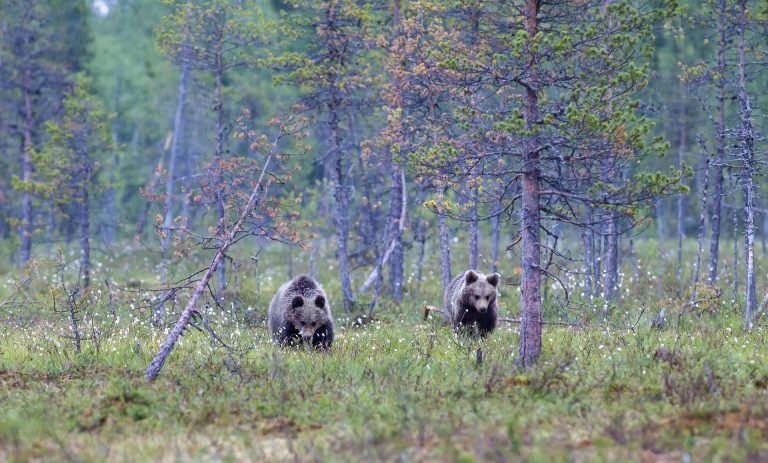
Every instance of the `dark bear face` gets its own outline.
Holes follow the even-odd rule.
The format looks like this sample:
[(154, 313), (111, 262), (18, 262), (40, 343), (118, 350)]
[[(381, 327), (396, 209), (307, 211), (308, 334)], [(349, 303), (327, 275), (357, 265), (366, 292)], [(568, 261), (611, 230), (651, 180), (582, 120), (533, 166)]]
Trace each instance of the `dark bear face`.
[(302, 296), (295, 296), (292, 300), (288, 318), (303, 340), (308, 342), (312, 339), (317, 329), (326, 324), (329, 320), (325, 297), (319, 294), (309, 305)]
[(500, 276), (497, 272), (487, 276), (470, 270), (466, 272), (465, 279), (465, 286), (462, 295), (462, 300), (464, 304), (473, 308), (479, 313), (483, 314), (487, 312), (497, 297), (497, 286), (499, 282)]

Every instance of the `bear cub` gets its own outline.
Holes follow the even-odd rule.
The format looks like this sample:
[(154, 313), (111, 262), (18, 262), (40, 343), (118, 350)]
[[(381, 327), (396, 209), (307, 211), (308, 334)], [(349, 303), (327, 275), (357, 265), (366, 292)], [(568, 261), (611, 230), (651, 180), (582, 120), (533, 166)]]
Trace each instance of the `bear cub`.
[(446, 309), (446, 319), (453, 327), (456, 332), (465, 331), (470, 334), (485, 337), (495, 329), (498, 319), (498, 311), (497, 302), (498, 294), (497, 287), (501, 276), (497, 273), (486, 275), (473, 270), (468, 270), (455, 277), (446, 289), (444, 297), (444, 305)]
[(334, 324), (332, 319), (331, 310), (324, 292), (318, 282), (311, 277), (302, 275), (282, 285), (272, 299), (268, 311), (269, 325), (272, 335), (273, 342), (280, 345), (295, 345), (310, 343), (312, 347), (317, 348), (330, 349), (334, 336)]

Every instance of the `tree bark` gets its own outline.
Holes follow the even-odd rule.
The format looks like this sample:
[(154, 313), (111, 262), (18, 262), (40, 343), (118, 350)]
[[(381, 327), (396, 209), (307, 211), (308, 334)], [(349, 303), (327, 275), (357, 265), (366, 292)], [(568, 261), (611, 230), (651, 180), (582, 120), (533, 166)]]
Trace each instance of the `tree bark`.
[(472, 202), (471, 211), (471, 219), (469, 223), (469, 260), (468, 264), (470, 269), (478, 270), (479, 240), (478, 211), (478, 199), (479, 201), (477, 186), (470, 186), (471, 195), (469, 200)]
[[(354, 301), (349, 272), (348, 253), (347, 244), (349, 232), (348, 217), (348, 194), (346, 186), (346, 179), (344, 173), (344, 166), (341, 142), (339, 114), (340, 99), (335, 81), (331, 83), (330, 124), (331, 139), (334, 158), (334, 168), (333, 172), (335, 184), (334, 190), (335, 206), (335, 213), (334, 218), (337, 231), (337, 243), (339, 267), (343, 299), (343, 307), (345, 311), (349, 311)], [(334, 76), (336, 80), (340, 76)]]
[(705, 150), (705, 167), (702, 192), (701, 210), (699, 219), (698, 234), (697, 240), (698, 244), (696, 256), (694, 265), (691, 295), (690, 301), (695, 301), (696, 297), (701, 261), (701, 257), (703, 249), (703, 243), (706, 232), (706, 210), (709, 181), (709, 177), (710, 157), (706, 150), (703, 140), (700, 139), (700, 143)]
[(585, 252), (584, 256), (585, 262), (585, 288), (584, 292), (587, 298), (591, 300), (593, 295), (592, 282), (594, 263), (592, 221), (592, 209), (590, 206), (586, 206), (585, 217), (586, 227), (582, 230), (582, 235), (584, 243)]
[[(526, 368), (535, 364), (541, 353), (542, 318), (541, 313), (541, 279), (540, 256), (539, 163), (538, 137), (532, 134), (526, 141), (522, 172), (522, 201), (521, 210), (522, 232), (522, 261), (520, 349), (517, 361), (520, 366)], [(527, 131), (534, 132), (539, 119), (538, 87), (534, 78), (525, 83), (525, 106), (524, 115)], [(528, 35), (528, 42), (531, 46), (538, 32), (539, 0), (526, 0), (524, 7), (525, 28)]]
[(609, 211), (606, 227), (605, 251), (605, 260), (604, 265), (605, 269), (603, 286), (604, 290), (604, 295), (606, 302), (613, 302), (618, 282), (618, 230), (616, 214), (612, 211)]
[(166, 235), (163, 241), (163, 246), (166, 250), (169, 248), (171, 237), (171, 228), (174, 216), (173, 212), (176, 170), (176, 164), (180, 147), (180, 140), (183, 135), (184, 126), (184, 114), (189, 70), (186, 63), (182, 65), (180, 78), (177, 91), (177, 103), (174, 122), (170, 154), (168, 164), (168, 176), (166, 181), (165, 214), (163, 225), (163, 230)]
[(106, 246), (111, 247), (114, 241), (116, 221), (115, 204), (116, 190), (115, 186), (116, 182), (116, 173), (118, 161), (119, 134), (120, 128), (120, 99), (122, 84), (122, 70), (117, 72), (116, 81), (116, 87), (114, 97), (114, 109), (116, 116), (114, 123), (112, 125), (112, 141), (111, 160), (109, 168), (109, 186), (106, 192), (105, 197), (103, 233), (102, 234)]
[(53, 247), (53, 243), (56, 226), (56, 217), (55, 213), (56, 209), (55, 201), (52, 197), (48, 202), (47, 209), (47, 217), (46, 246), (46, 256), (52, 256)]
[[(218, 37), (215, 50), (216, 65), (215, 72), (215, 84), (214, 109), (216, 116), (216, 138), (214, 158), (215, 169), (217, 173), (215, 179), (215, 191), (219, 228), (223, 230), (225, 219), (224, 197), (220, 193), (220, 186), (222, 182), (221, 171), (221, 164), (223, 153), (224, 134), (223, 117), (222, 89), (223, 67), (222, 37)], [(222, 263), (219, 267), (217, 283), (217, 297), (221, 300), (227, 282), (226, 273), (226, 265)]]
[(492, 226), (493, 227), (491, 241), (491, 255), (490, 272), (497, 272), (500, 252), (500, 238), (501, 212), (501, 202), (499, 200), (497, 205), (500, 211), (493, 217)]
[[(734, 259), (733, 268), (733, 279), (732, 283), (733, 291), (733, 300), (735, 303), (738, 299), (739, 275), (738, 253), (739, 249), (738, 242), (738, 216), (737, 209), (735, 206), (732, 210), (732, 220), (733, 250)], [(735, 188), (735, 183), (731, 177), (732, 188)], [(729, 177), (734, 174), (729, 173)]]
[[(677, 256), (676, 277), (679, 282), (682, 276), (682, 265), (683, 243), (685, 235), (685, 226), (684, 222), (685, 216), (685, 193), (679, 193), (677, 199)], [(684, 161), (684, 155), (686, 148), (686, 142), (687, 136), (686, 129), (685, 106), (685, 83), (680, 79), (679, 91), (680, 91), (681, 104), (679, 116), (679, 139), (677, 163), (679, 169)]]
[[(34, 125), (34, 121), (32, 99), (32, 79), (31, 70), (28, 65), (24, 71), (23, 80), (24, 106), (24, 135), (22, 161), (22, 179), (26, 187), (29, 185), (32, 179), (32, 153), (34, 149), (33, 137)], [(21, 239), (20, 256), (21, 264), (24, 265), (31, 259), (31, 248), (33, 229), (33, 216), (32, 193), (25, 188), (22, 198), (22, 206)], [(27, 36), (25, 40), (26, 47), (31, 47), (31, 38)]]
[[(394, 208), (393, 212), (392, 237), (392, 251), (389, 263), (389, 278), (390, 288), (394, 302), (398, 305), (402, 303), (403, 297), (404, 269), (404, 259), (403, 236), (405, 221), (405, 215), (407, 203), (406, 194), (407, 196), (404, 167), (400, 165), (396, 165), (394, 169), (392, 182), (394, 199), (393, 204)], [(396, 210), (399, 205), (400, 211)]]
[[(451, 254), (450, 249), (449, 234), (446, 216), (441, 210), (438, 210), (439, 236), (441, 263), (441, 273), (443, 285), (443, 291), (446, 291), (452, 279), (451, 270)], [(432, 142), (433, 146), (438, 146), (437, 119), (435, 109), (436, 105), (432, 98), (431, 92), (428, 96), (428, 110), (430, 121)], [(446, 193), (446, 187), (441, 187), (441, 199), (442, 201)], [(444, 311), (449, 308), (443, 307)]]
[(90, 285), (90, 272), (91, 268), (90, 251), (90, 199), (88, 190), (91, 179), (91, 164), (88, 154), (84, 153), (81, 159), (84, 171), (81, 185), (80, 224), (80, 237), (81, 255), (80, 272), (82, 279), (82, 287), (87, 289)]
[[(478, 206), (479, 196), (479, 183), (471, 184), (480, 180), (470, 177), (470, 184), (467, 186), (470, 192), (471, 210), (471, 219), (469, 225), (469, 269), (478, 270), (479, 242)], [(479, 37), (479, 10), (477, 7), (473, 12), (471, 20), (471, 51), (470, 55), (472, 60), (476, 60)], [(479, 91), (478, 86), (473, 86), (472, 90), (471, 101), (473, 110), (477, 110), (479, 105)], [(477, 115), (472, 118), (473, 130), (476, 134), (482, 132), (479, 119)], [(473, 140), (468, 144), (468, 148), (474, 151), (476, 156), (480, 156), (479, 142)]]
[(723, 170), (725, 163), (725, 88), (726, 84), (725, 79), (726, 63), (725, 59), (726, 51), (726, 0), (720, 0), (719, 27), (718, 71), (719, 75), (718, 86), (718, 111), (716, 156), (714, 178), (715, 182), (711, 216), (711, 225), (712, 233), (710, 247), (709, 278), (709, 284), (713, 286), (717, 278), (717, 271), (718, 267), (722, 201), (724, 194), (724, 179)]
[(747, 0), (739, 0), (740, 10), (738, 25), (739, 47), (738, 56), (739, 80), (738, 78), (739, 97), (741, 108), (740, 116), (741, 122), (742, 161), (741, 175), (745, 205), (745, 283), (746, 287), (744, 321), (744, 327), (748, 330), (752, 328), (752, 316), (757, 307), (755, 273), (754, 250), (754, 187), (753, 177), (755, 170), (754, 142), (755, 138), (752, 120), (752, 112), (750, 100), (746, 87), (745, 38), (746, 32), (746, 6)]

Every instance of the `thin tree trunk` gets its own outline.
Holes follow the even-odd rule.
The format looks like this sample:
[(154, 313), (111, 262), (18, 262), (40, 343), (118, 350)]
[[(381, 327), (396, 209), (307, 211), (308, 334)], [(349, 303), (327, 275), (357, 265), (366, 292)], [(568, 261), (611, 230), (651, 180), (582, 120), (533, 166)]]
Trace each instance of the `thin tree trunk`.
[[(223, 114), (222, 92), (223, 62), (221, 37), (219, 37), (215, 51), (216, 62), (215, 81), (214, 109), (216, 116), (216, 140), (214, 158), (215, 169), (217, 173), (215, 181), (216, 185), (215, 190), (219, 228), (221, 230), (224, 226), (225, 217), (224, 198), (220, 193), (220, 186), (222, 181), (221, 174), (221, 164), (223, 152), (224, 137)], [(217, 297), (221, 300), (227, 282), (226, 273), (226, 266), (223, 262), (219, 267), (217, 286)]]
[[(451, 265), (451, 257), (449, 237), (449, 233), (446, 216), (440, 211), (439, 218), (439, 233), (441, 262), (441, 272), (444, 291), (450, 283), (452, 278)], [(441, 194), (445, 195), (445, 188)]]
[(694, 265), (692, 287), (690, 300), (695, 302), (701, 262), (701, 257), (703, 249), (703, 244), (706, 232), (706, 217), (707, 213), (706, 208), (708, 198), (707, 198), (709, 182), (709, 176), (710, 158), (703, 140), (699, 136), (699, 142), (702, 146), (705, 156), (705, 167), (702, 192), (702, 199), (697, 240), (698, 246)]
[(616, 214), (610, 210), (608, 213), (608, 220), (606, 225), (605, 246), (605, 260), (604, 265), (605, 269), (603, 286), (604, 290), (604, 295), (606, 302), (613, 302), (618, 281), (618, 230)]
[(658, 198), (655, 202), (654, 207), (654, 213), (656, 225), (657, 241), (659, 249), (663, 249), (663, 246), (666, 239), (666, 231), (665, 227), (663, 210), (662, 205), (663, 207), (662, 199)]
[(478, 196), (477, 186), (470, 186), (470, 200), (472, 204), (471, 209), (471, 219), (469, 223), (469, 256), (468, 263), (470, 269), (478, 270), (479, 240), (478, 211)]
[(629, 242), (629, 253), (632, 266), (633, 276), (636, 280), (639, 276), (640, 271), (638, 259), (635, 247), (635, 242), (634, 237), (630, 237)]
[(738, 82), (741, 110), (740, 115), (741, 121), (742, 163), (741, 174), (745, 206), (745, 270), (746, 288), (744, 320), (744, 329), (750, 329), (752, 325), (752, 316), (757, 307), (755, 273), (754, 250), (754, 188), (753, 177), (755, 169), (754, 144), (755, 135), (753, 129), (751, 103), (746, 89), (745, 54), (746, 0), (741, 0), (739, 4), (741, 10), (738, 25), (739, 44), (738, 57), (739, 77)]
[[(601, 269), (602, 265), (602, 246), (603, 240), (599, 238), (602, 236), (602, 229), (603, 225), (601, 221), (595, 220), (598, 231), (594, 231), (594, 225), (592, 229), (593, 261), (594, 265), (593, 272), (593, 298), (595, 299), (603, 297), (600, 292), (601, 288), (600, 282), (602, 273)], [(592, 213), (596, 213), (599, 218), (600, 216), (599, 208), (598, 210)]]
[(759, 231), (761, 243), (761, 249), (763, 257), (768, 253), (767, 243), (766, 242), (766, 219), (765, 212), (760, 212), (760, 224)]
[[(358, 293), (362, 293), (366, 291), (371, 284), (375, 281), (380, 282), (379, 276), (382, 275), (383, 266), (387, 264), (398, 246), (397, 241), (393, 238), (388, 248), (377, 259), (377, 265), (371, 272), (363, 283), (358, 289)], [(400, 201), (400, 213), (399, 217), (389, 222), (394, 226), (398, 226), (400, 235), (403, 233), (407, 210), (407, 196), (403, 196), (406, 201)], [(404, 171), (401, 170), (401, 184), (400, 188), (405, 192), (405, 182)], [(390, 203), (390, 208), (394, 206)], [(389, 231), (385, 231), (386, 236)]]
[(90, 251), (90, 202), (88, 187), (91, 176), (91, 171), (90, 160), (86, 153), (82, 160), (85, 166), (85, 171), (83, 175), (81, 187), (80, 222), (80, 240), (81, 252), (80, 273), (82, 277), (82, 287), (87, 289), (90, 285), (90, 272), (91, 268)]
[(118, 161), (118, 154), (120, 123), (120, 99), (122, 84), (122, 70), (117, 72), (116, 81), (116, 86), (114, 98), (114, 105), (116, 117), (112, 126), (112, 143), (111, 160), (109, 170), (109, 184), (105, 196), (103, 235), (105, 244), (109, 247), (113, 244), (115, 232), (116, 220), (115, 208), (116, 186), (116, 173)]
[(416, 196), (417, 214), (415, 221), (414, 236), (415, 241), (419, 243), (419, 247), (416, 265), (416, 285), (413, 299), (420, 297), (420, 289), (423, 273), (423, 264), (424, 260), (427, 236), (426, 227), (426, 223), (422, 218), (424, 195), (424, 189), (419, 189)]
[(493, 227), (491, 241), (491, 255), (490, 272), (497, 272), (500, 252), (500, 236), (501, 214), (501, 200), (499, 200), (497, 204), (499, 212), (493, 217), (492, 226)]
[(593, 296), (592, 281), (594, 262), (592, 222), (592, 209), (590, 206), (586, 206), (585, 217), (586, 226), (583, 230), (582, 234), (585, 250), (585, 283), (584, 281), (585, 289), (584, 294), (591, 300)]
[[(524, 368), (532, 366), (537, 362), (542, 350), (541, 283), (540, 250), (539, 158), (538, 138), (534, 135), (529, 137), (526, 143), (522, 172), (522, 200), (521, 211), (522, 233), (522, 259), (520, 349), (517, 363)], [(539, 106), (536, 82), (527, 82), (525, 86), (526, 97), (524, 114), (527, 131), (534, 132), (539, 119)], [(525, 28), (528, 35), (528, 42), (532, 43), (538, 33), (539, 0), (526, 0), (524, 8)]]
[(340, 99), (335, 82), (331, 84), (330, 123), (331, 140), (334, 159), (334, 176), (335, 186), (334, 191), (335, 203), (335, 214), (334, 218), (337, 230), (339, 270), (343, 297), (343, 307), (345, 311), (349, 311), (354, 301), (349, 271), (348, 253), (347, 244), (349, 232), (348, 219), (348, 192), (347, 192), (340, 132), (339, 131), (339, 111)]
[[(685, 215), (685, 193), (679, 193), (677, 199), (677, 256), (676, 277), (679, 282), (682, 276), (682, 265), (683, 243), (685, 235), (685, 225), (684, 221)], [(677, 163), (679, 169), (684, 161), (684, 155), (686, 148), (686, 142), (687, 136), (686, 129), (685, 106), (685, 84), (681, 79), (679, 88), (680, 94), (681, 104), (679, 116), (679, 139)]]
[[(733, 280), (732, 284), (733, 288), (733, 300), (734, 302), (738, 301), (739, 272), (738, 255), (739, 248), (738, 243), (738, 224), (737, 209), (735, 206), (732, 211), (733, 241), (733, 253), (734, 257), (733, 270)], [(731, 184), (735, 189), (735, 183), (731, 177)], [(729, 172), (729, 176), (733, 175)]]
[[(22, 160), (22, 179), (25, 185), (29, 185), (32, 180), (32, 152), (34, 148), (33, 140), (34, 120), (32, 105), (32, 79), (31, 70), (28, 66), (24, 71), (24, 81), (23, 85), (24, 99), (24, 136)], [(20, 254), (21, 264), (24, 265), (30, 260), (33, 229), (33, 216), (32, 193), (26, 188), (22, 197), (22, 208), (21, 241)], [(31, 46), (29, 36), (25, 39), (26, 46)]]
[[(478, 178), (470, 177), (470, 183), (468, 186), (470, 194), (471, 208), (471, 219), (469, 225), (469, 269), (478, 270), (479, 242), (478, 206), (479, 196), (479, 175)], [(477, 48), (479, 40), (479, 15), (480, 9), (476, 8), (473, 12), (471, 19), (471, 49), (470, 56), (475, 61), (477, 54)], [(471, 103), (473, 110), (477, 110), (479, 106), (479, 90), (478, 86), (472, 86)], [(472, 118), (473, 131), (479, 134), (482, 130), (480, 126), (479, 111)], [(468, 148), (474, 151), (476, 156), (480, 156), (479, 150), (479, 145), (476, 140), (472, 140), (469, 144)]]
[(404, 265), (403, 232), (406, 218), (405, 213), (407, 209), (407, 195), (405, 178), (405, 174), (403, 166), (395, 164), (392, 176), (393, 193), (392, 216), (392, 250), (389, 265), (390, 288), (394, 302), (399, 305), (402, 301), (403, 297)]
[(173, 211), (176, 169), (176, 164), (180, 147), (180, 140), (183, 135), (184, 125), (184, 120), (187, 85), (189, 70), (185, 62), (182, 67), (177, 93), (177, 101), (168, 167), (168, 176), (166, 181), (165, 214), (163, 226), (163, 231), (165, 235), (163, 242), (163, 246), (166, 250), (169, 248), (171, 236), (171, 228), (174, 216)]
[(48, 202), (48, 219), (46, 235), (46, 254), (49, 258), (52, 254), (53, 243), (56, 226), (56, 220), (55, 212), (56, 208), (55, 204), (55, 200), (51, 198)]
[(713, 285), (717, 279), (721, 218), (721, 210), (724, 191), (724, 181), (723, 170), (725, 163), (725, 79), (726, 63), (725, 59), (726, 51), (726, 0), (720, 0), (719, 25), (719, 33), (720, 37), (718, 55), (718, 106), (717, 139), (715, 169), (714, 177), (715, 183), (715, 189), (713, 197), (711, 224), (712, 232), (710, 247), (709, 278), (709, 284)]
[[(448, 226), (446, 217), (442, 210), (438, 210), (439, 236), (441, 263), (441, 273), (443, 285), (443, 291), (446, 291), (452, 279), (451, 270), (451, 257)], [(428, 111), (430, 120), (432, 141), (433, 146), (438, 146), (437, 120), (435, 110), (436, 105), (432, 99), (431, 92), (428, 96)], [(440, 195), (442, 201), (446, 193), (446, 188), (442, 187)], [(443, 307), (444, 311), (449, 308)]]
[[(403, 235), (407, 195), (404, 165), (392, 155), (392, 194), (397, 193), (390, 212), (393, 220), (392, 232), (393, 250), (389, 266), (390, 288), (393, 299), (397, 305), (402, 304), (404, 279), (404, 259)], [(401, 23), (401, 9), (400, 0), (393, 0), (393, 12), (392, 25), (398, 36), (402, 37), (404, 33)], [(402, 86), (399, 78), (396, 74), (392, 76), (397, 98), (397, 105), (401, 112), (402, 117), (405, 111), (402, 96)], [(407, 129), (401, 124), (401, 129), (399, 135), (399, 144), (402, 150), (406, 145), (407, 135)], [(400, 158), (407, 158), (407, 153), (401, 153)], [(402, 212), (397, 216), (397, 206)]]

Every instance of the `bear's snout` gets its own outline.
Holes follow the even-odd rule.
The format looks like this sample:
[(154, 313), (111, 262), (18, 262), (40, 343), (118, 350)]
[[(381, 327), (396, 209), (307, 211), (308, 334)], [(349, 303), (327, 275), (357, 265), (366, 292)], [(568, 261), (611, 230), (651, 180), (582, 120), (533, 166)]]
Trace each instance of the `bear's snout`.
[(478, 312), (482, 314), (482, 313), (486, 313), (488, 308), (486, 307), (488, 306), (484, 306), (482, 307), (477, 307)]

